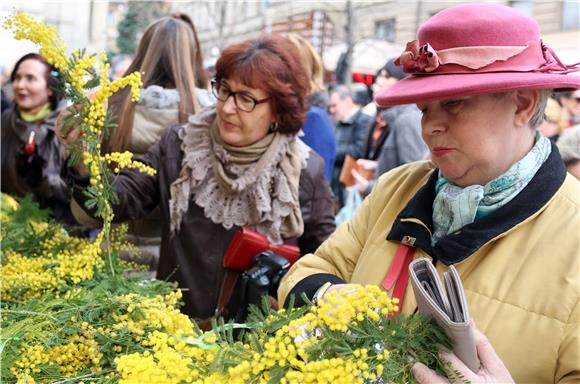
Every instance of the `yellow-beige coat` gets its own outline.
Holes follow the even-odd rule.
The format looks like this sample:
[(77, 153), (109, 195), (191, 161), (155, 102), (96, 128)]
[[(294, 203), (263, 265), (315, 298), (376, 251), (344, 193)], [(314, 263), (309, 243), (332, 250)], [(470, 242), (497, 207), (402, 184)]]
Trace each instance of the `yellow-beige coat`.
[[(517, 383), (580, 382), (580, 326), (579, 322), (580, 264), (580, 183), (568, 174), (560, 187), (547, 203), (525, 220), (487, 242), (469, 257), (455, 265), (461, 277), (465, 289), (471, 315), (477, 326), (489, 339)], [(372, 192), (365, 200), (351, 221), (344, 224), (313, 254), (306, 255), (295, 264), (284, 279), (279, 290), (279, 301), (284, 303), (290, 291), (305, 277), (322, 273), (332, 274), (349, 283), (381, 285), (399, 243), (386, 240), (394, 221), (407, 203), (427, 181), (434, 168), (430, 162), (419, 162), (398, 168), (382, 176)], [(415, 311), (416, 303), (409, 283), (405, 296), (402, 312), (407, 315)], [(440, 275), (449, 268), (439, 261), (436, 265)], [(414, 258), (431, 257), (418, 248)]]

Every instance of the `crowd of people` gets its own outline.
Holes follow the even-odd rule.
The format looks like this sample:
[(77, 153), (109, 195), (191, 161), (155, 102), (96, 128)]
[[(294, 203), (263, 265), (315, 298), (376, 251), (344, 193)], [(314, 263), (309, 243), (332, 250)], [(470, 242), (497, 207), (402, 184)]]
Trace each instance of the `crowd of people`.
[[(477, 3), (450, 7), (427, 20), (401, 55), (384, 62), (361, 98), (360, 85), (326, 84), (321, 58), (307, 39), (295, 34), (265, 34), (225, 46), (211, 73), (203, 67), (202, 52), (194, 24), (187, 14), (174, 14), (154, 21), (145, 31), (125, 73), (144, 72), (141, 100), (133, 103), (128, 88), (111, 97), (108, 103), (118, 126), (102, 143), (103, 152), (129, 150), (158, 172), (154, 176), (123, 169), (113, 183), (119, 201), (113, 206), (116, 222), (130, 222), (129, 238), (142, 249), (142, 258), (160, 278), (175, 281), (184, 291), (184, 312), (206, 327), (218, 311), (225, 282), (224, 254), (239, 228), (248, 228), (264, 236), (271, 245), (295, 244), (301, 256), (281, 281), (276, 303), (287, 306), (292, 296), (299, 305), (352, 284), (381, 284), (388, 271), (411, 260), (399, 258), (402, 244), (413, 249), (411, 255), (430, 258), (441, 274), (454, 264), (462, 279), (472, 316), (477, 323), (481, 371), (472, 373), (453, 355), (445, 355), (452, 366), (472, 382), (565, 382), (580, 379), (580, 322), (579, 289), (580, 233), (580, 90), (579, 66), (563, 65), (552, 50), (541, 42), (537, 23), (507, 6)], [(19, 59), (2, 89), (1, 191), (17, 196), (32, 194), (41, 207), (52, 209), (55, 219), (71, 227), (100, 228), (94, 212), (84, 206), (90, 176), (82, 164), (70, 168), (66, 157), (76, 135), (61, 136), (60, 124), (68, 106), (59, 94), (60, 73), (41, 56), (33, 52)], [(353, 191), (365, 198), (349, 220), (337, 227), (334, 218)], [(413, 371), (419, 383), (446, 382), (429, 368), (416, 363)], [(417, 307), (410, 287), (401, 296), (403, 314), (412, 314)]]

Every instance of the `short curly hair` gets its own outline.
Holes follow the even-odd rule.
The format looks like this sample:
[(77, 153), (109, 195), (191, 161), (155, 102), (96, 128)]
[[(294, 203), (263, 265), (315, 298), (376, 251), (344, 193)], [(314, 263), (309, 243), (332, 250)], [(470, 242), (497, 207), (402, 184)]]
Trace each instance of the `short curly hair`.
[(310, 85), (308, 75), (299, 59), (300, 55), (293, 44), (281, 35), (264, 34), (263, 35), (230, 45), (223, 50), (215, 66), (217, 82), (228, 79), (238, 81), (249, 87), (265, 91), (271, 99), (272, 109), (279, 127), (279, 132), (291, 135), (297, 134), (304, 124), (308, 106), (306, 98), (309, 92)]

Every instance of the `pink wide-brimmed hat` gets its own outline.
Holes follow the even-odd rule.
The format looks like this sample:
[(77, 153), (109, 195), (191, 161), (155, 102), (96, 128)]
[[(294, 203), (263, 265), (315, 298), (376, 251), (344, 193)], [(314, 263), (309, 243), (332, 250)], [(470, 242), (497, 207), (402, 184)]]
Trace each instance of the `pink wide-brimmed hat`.
[(539, 89), (550, 88), (559, 91), (580, 89), (580, 76), (566, 74), (580, 70), (580, 63), (565, 66), (551, 49), (542, 43), (538, 24), (532, 19), (507, 6), (488, 3), (472, 3), (448, 8), (431, 17), (418, 30), (418, 39), (408, 43), (405, 50), (397, 60), (397, 64), (403, 65), (405, 73), (413, 74), (376, 96), (376, 102), (381, 106), (386, 106), (431, 101), (489, 93), (507, 92), (520, 89)]

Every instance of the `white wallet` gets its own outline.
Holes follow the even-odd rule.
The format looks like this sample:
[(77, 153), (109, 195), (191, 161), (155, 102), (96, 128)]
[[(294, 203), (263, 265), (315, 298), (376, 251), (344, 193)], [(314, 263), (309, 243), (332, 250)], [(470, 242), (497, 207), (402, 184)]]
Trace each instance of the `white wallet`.
[(427, 316), (434, 318), (437, 323), (453, 341), (454, 347), (453, 351), (474, 373), (480, 369), (480, 363), (477, 354), (473, 332), (470, 322), (468, 307), (460, 277), (453, 265), (449, 267), (449, 271), (444, 273), (443, 277), (445, 289), (441, 283), (437, 271), (429, 259), (422, 258), (412, 261), (409, 267), (409, 274), (412, 286), (416, 299), (419, 312)]

